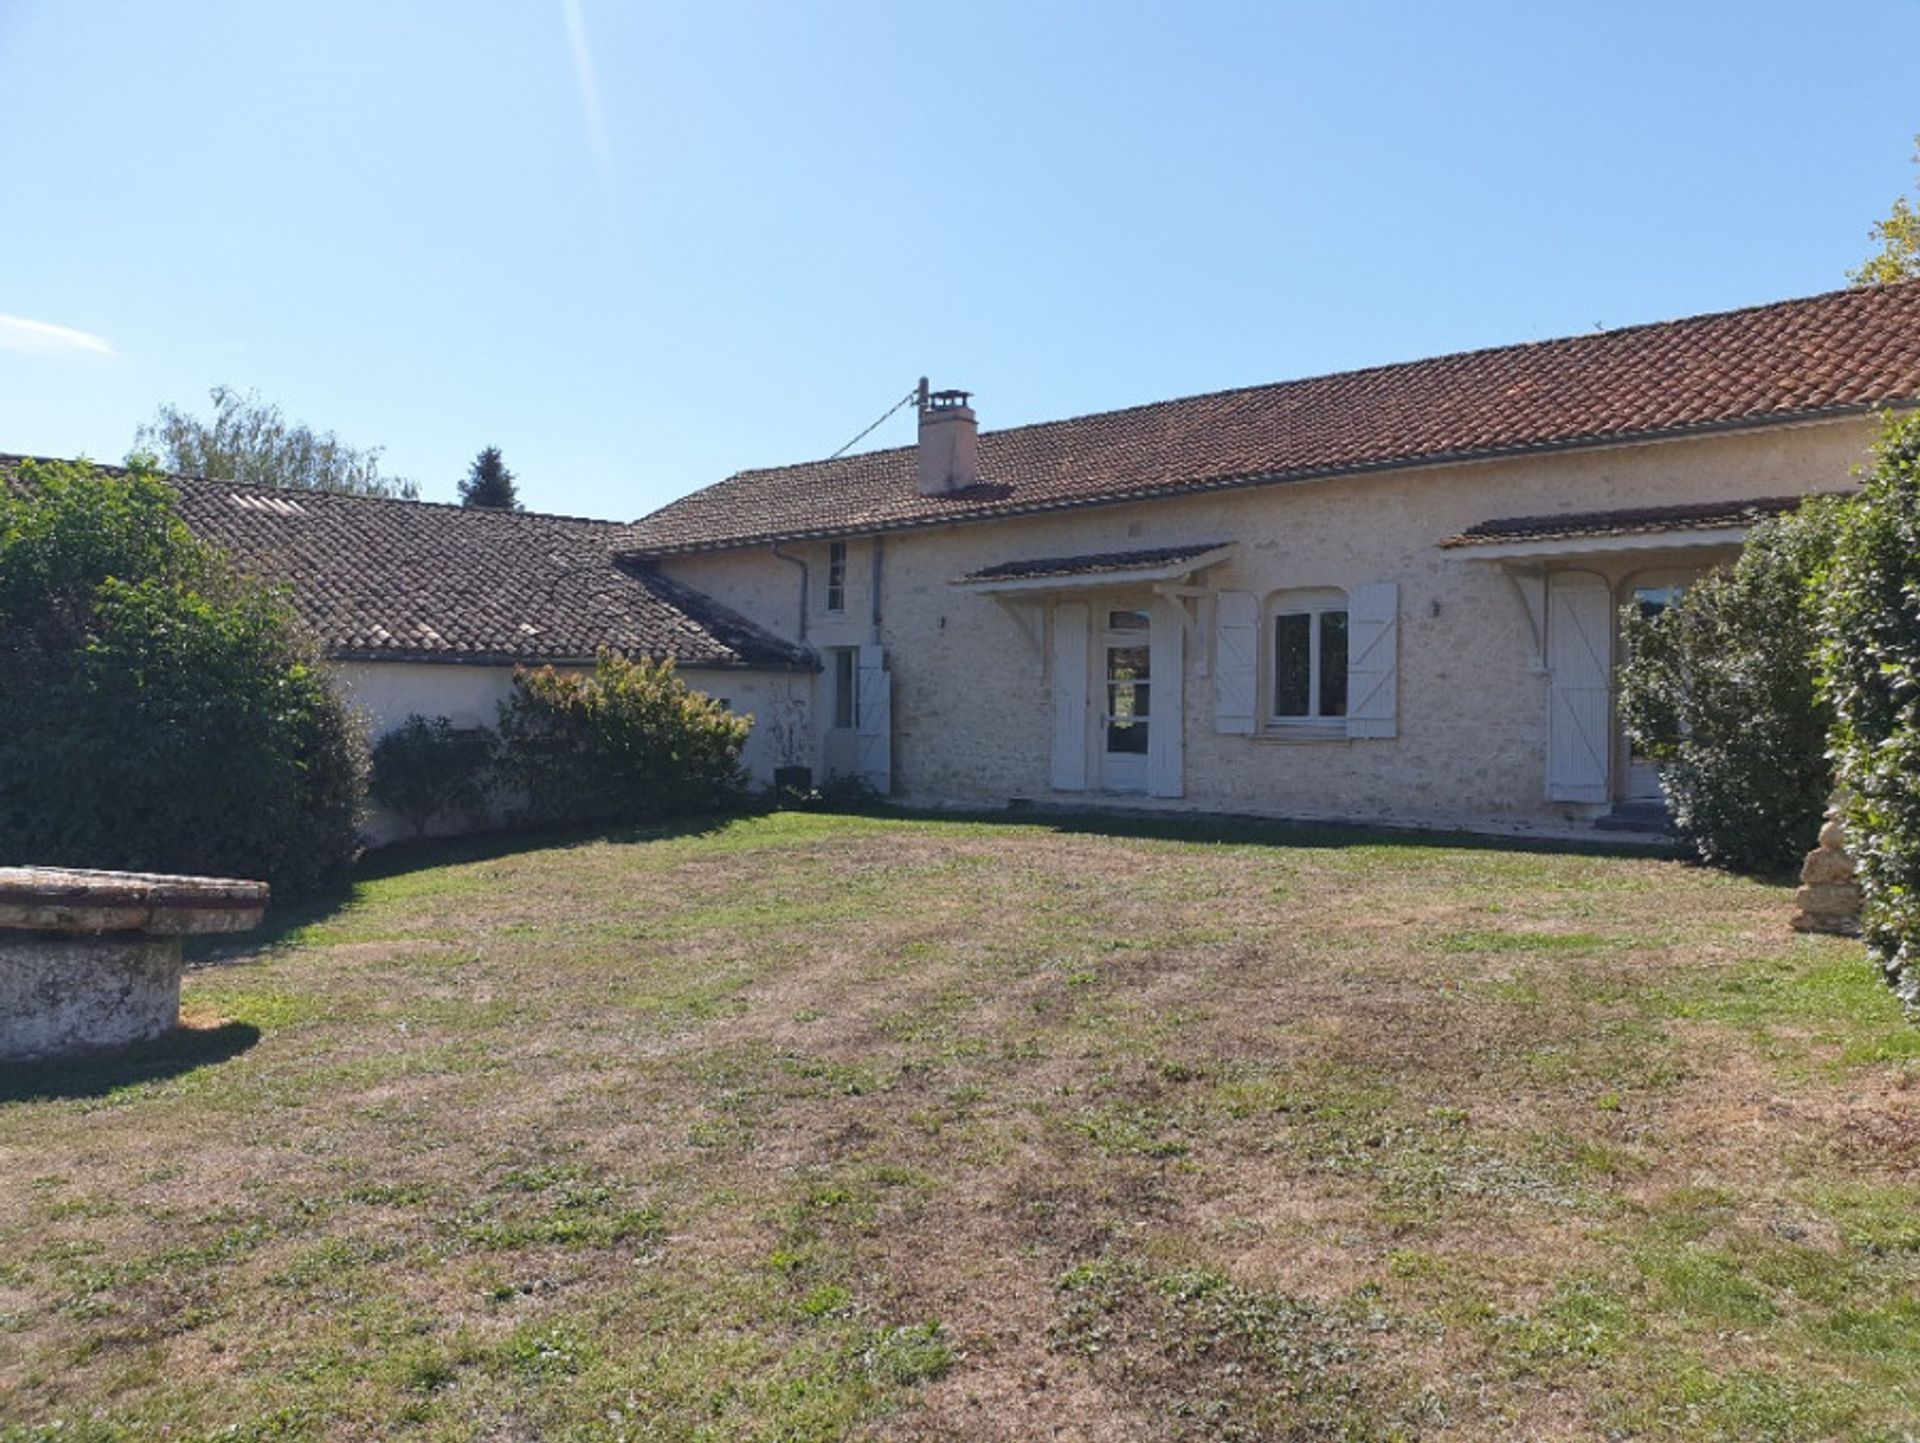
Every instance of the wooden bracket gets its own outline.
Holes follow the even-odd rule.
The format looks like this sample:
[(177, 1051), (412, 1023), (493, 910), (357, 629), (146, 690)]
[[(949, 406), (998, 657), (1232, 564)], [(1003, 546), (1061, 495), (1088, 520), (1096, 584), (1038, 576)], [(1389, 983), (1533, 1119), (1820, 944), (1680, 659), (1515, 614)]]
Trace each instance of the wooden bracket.
[(1544, 675), (1548, 672), (1545, 652), (1546, 610), (1546, 588), (1544, 572), (1538, 568), (1523, 568), (1502, 564), (1501, 569), (1521, 606), (1528, 625), (1532, 649), (1528, 665), (1529, 674)]
[(1045, 603), (1036, 598), (995, 594), (992, 598), (1015, 622), (1030, 648), (1035, 676), (1044, 676), (1046, 659), (1045, 614)]

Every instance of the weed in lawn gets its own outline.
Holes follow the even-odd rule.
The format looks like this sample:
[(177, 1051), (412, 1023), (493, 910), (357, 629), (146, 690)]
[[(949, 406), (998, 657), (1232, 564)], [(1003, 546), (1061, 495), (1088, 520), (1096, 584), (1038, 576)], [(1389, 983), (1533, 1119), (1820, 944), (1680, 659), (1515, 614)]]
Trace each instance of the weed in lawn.
[(1394, 1324), (1371, 1307), (1331, 1307), (1293, 1295), (1248, 1289), (1213, 1271), (1158, 1272), (1144, 1265), (1110, 1255), (1070, 1270), (1059, 1278), (1060, 1310), (1048, 1333), (1054, 1345), (1146, 1404), (1159, 1437), (1240, 1440), (1279, 1438), (1384, 1439), (1407, 1436), (1401, 1399), (1374, 1354), (1373, 1339)]

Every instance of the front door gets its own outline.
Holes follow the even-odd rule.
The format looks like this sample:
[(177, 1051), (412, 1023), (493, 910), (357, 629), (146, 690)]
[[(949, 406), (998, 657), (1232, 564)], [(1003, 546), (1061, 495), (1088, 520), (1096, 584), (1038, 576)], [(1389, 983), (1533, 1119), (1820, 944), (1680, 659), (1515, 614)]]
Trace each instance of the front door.
[(1148, 788), (1148, 758), (1152, 723), (1152, 684), (1151, 617), (1150, 610), (1103, 607), (1100, 614), (1105, 622), (1099, 656), (1102, 665), (1101, 718), (1101, 786), (1109, 792), (1144, 793)]

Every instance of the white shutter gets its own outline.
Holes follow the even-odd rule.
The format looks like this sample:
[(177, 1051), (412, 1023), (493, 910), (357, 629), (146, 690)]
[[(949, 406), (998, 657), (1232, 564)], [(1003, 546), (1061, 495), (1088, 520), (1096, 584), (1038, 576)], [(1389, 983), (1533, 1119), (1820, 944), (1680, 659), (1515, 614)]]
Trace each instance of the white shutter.
[(879, 645), (862, 645), (858, 651), (857, 676), (857, 704), (856, 771), (862, 781), (882, 795), (890, 795), (892, 790), (891, 746), (891, 677), (885, 665), (885, 650)]
[(1053, 717), (1053, 735), (1050, 785), (1056, 790), (1083, 791), (1087, 784), (1087, 739), (1089, 687), (1089, 612), (1086, 603), (1064, 602), (1054, 607), (1051, 657)]
[(1556, 572), (1548, 578), (1547, 654), (1550, 673), (1547, 786), (1549, 800), (1595, 803), (1608, 802), (1611, 752), (1610, 704), (1611, 592), (1603, 578), (1583, 572)]
[(1151, 610), (1149, 722), (1147, 768), (1147, 791), (1150, 796), (1175, 798), (1183, 796), (1183, 736), (1184, 724), (1183, 679), (1185, 612), (1178, 601), (1161, 601)]
[(1248, 592), (1222, 591), (1215, 597), (1214, 715), (1216, 731), (1225, 734), (1251, 734), (1255, 729), (1257, 688), (1259, 616), (1257, 598)]
[(1397, 736), (1397, 637), (1398, 583), (1384, 582), (1357, 586), (1350, 591), (1348, 604), (1349, 646), (1347, 733), (1350, 738), (1391, 738)]

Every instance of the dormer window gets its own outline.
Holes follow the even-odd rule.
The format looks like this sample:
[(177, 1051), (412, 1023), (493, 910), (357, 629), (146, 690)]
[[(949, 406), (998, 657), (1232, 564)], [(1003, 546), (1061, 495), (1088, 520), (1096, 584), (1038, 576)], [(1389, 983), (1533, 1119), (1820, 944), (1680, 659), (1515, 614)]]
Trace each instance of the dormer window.
[(845, 609), (846, 543), (837, 541), (829, 544), (825, 609), (831, 613), (842, 613)]

